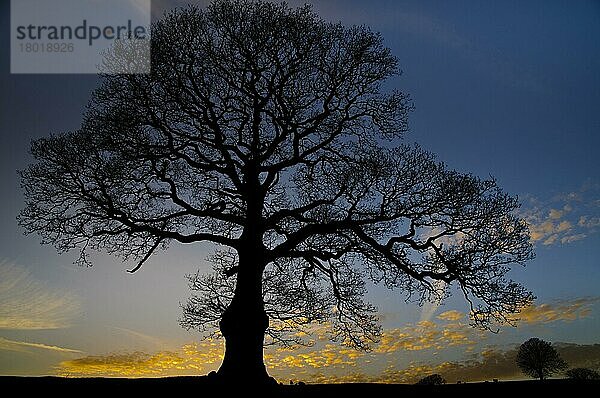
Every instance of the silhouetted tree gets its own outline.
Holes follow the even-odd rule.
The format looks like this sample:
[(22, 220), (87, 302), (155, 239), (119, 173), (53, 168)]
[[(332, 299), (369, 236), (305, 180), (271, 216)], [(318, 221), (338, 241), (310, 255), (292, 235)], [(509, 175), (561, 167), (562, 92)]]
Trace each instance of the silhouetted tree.
[(574, 368), (566, 371), (565, 374), (569, 379), (578, 380), (600, 380), (600, 373), (594, 370), (586, 368)]
[[(258, 382), (268, 378), (263, 361), (264, 332), (277, 342), (289, 342), (290, 331), (313, 322), (327, 323), (335, 340), (364, 349), (380, 334), (375, 308), (363, 300), (366, 278), (423, 300), (440, 300), (450, 293), (444, 286), (454, 283), (471, 305), (473, 323), (486, 326), (495, 321), (504, 322), (532, 299), (530, 292), (504, 277), (512, 263), (525, 263), (532, 255), (527, 226), (515, 213), (519, 202), (501, 191), (496, 182), (449, 170), (425, 150), (398, 142), (405, 131), (411, 104), (406, 94), (382, 89), (386, 78), (399, 74), (398, 63), (379, 35), (362, 26), (347, 27), (322, 21), (308, 6), (294, 9), (272, 3), (222, 0), (213, 2), (206, 10), (190, 7), (168, 13), (152, 27), (152, 72), (147, 75), (106, 75), (93, 94), (80, 129), (33, 141), (31, 151), (36, 161), (21, 173), (26, 204), (19, 221), (29, 233), (36, 232), (60, 251), (80, 248), (79, 263), (88, 264), (87, 249), (101, 249), (135, 262), (134, 272), (154, 253), (171, 243), (211, 242), (219, 247), (214, 258), (216, 273), (192, 278), (194, 288), (203, 293), (186, 304), (182, 324), (203, 329), (218, 326), (226, 341), (225, 357), (218, 373)], [(124, 43), (106, 56), (105, 65), (136, 62), (134, 44)]]
[(524, 374), (543, 380), (550, 376), (567, 368), (566, 362), (561, 358), (556, 350), (549, 342), (536, 338), (531, 338), (522, 344), (519, 348), (516, 359), (516, 363)]
[(441, 385), (446, 383), (446, 380), (439, 374), (431, 374), (421, 379), (416, 383), (414, 384), (419, 385)]

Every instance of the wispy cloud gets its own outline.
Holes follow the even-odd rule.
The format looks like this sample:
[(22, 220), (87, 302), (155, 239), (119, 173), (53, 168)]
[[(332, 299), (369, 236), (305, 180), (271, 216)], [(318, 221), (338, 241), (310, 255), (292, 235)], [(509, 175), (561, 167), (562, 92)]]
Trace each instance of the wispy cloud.
[(580, 298), (569, 300), (559, 300), (549, 303), (543, 303), (538, 305), (534, 304), (522, 310), (518, 317), (522, 323), (533, 324), (548, 323), (560, 321), (572, 321), (590, 316), (592, 312), (592, 306), (600, 300), (600, 297), (589, 297), (585, 298)]
[(79, 314), (80, 306), (78, 298), (70, 293), (51, 288), (44, 283), (35, 279), (27, 269), (7, 261), (0, 261), (0, 329), (27, 330), (64, 328), (70, 326), (70, 322)]
[(144, 343), (145, 346), (155, 348), (165, 347), (166, 342), (156, 337), (131, 329), (114, 326), (108, 327), (122, 334), (139, 342)]
[[(593, 306), (600, 301), (600, 297), (582, 297), (570, 299), (559, 299), (544, 303), (534, 303), (527, 307), (523, 308), (519, 314), (516, 314), (514, 318), (518, 320), (520, 326), (534, 324), (540, 324), (564, 321), (574, 321), (592, 316)], [(428, 344), (421, 344), (422, 348), (430, 348), (440, 344), (432, 337), (437, 337), (441, 336), (440, 330), (445, 329), (457, 329), (463, 326), (466, 331), (471, 330), (469, 326), (459, 322), (467, 317), (467, 314), (457, 310), (448, 310), (437, 315), (436, 319), (440, 321), (447, 321), (446, 325), (427, 321), (421, 321), (415, 325), (408, 325), (402, 328), (389, 330), (384, 332), (384, 341), (385, 339), (385, 333), (400, 334), (395, 337), (405, 337), (409, 339), (402, 343), (401, 339), (396, 339), (395, 344), (411, 346), (411, 344), (417, 338), (423, 341), (428, 341)], [(419, 347), (416, 343), (412, 346)]]
[(23, 352), (30, 352), (30, 349), (39, 349), (58, 352), (63, 353), (79, 354), (83, 353), (82, 351), (73, 349), (39, 343), (26, 342), (22, 341), (16, 341), (7, 339), (0, 337), (0, 350), (12, 351)]
[(583, 185), (580, 190), (559, 195), (547, 200), (542, 200), (532, 197), (528, 198), (523, 214), (529, 225), (531, 233), (531, 238), (535, 243), (547, 246), (558, 244), (568, 244), (584, 239), (600, 230), (600, 208), (599, 204), (600, 188), (597, 184), (588, 183)]

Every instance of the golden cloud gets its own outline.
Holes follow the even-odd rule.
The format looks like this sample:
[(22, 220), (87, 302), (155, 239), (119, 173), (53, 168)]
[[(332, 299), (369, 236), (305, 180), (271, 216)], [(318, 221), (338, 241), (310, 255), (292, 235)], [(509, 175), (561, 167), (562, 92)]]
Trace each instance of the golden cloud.
[(600, 298), (596, 297), (590, 298), (580, 298), (572, 300), (564, 300), (551, 303), (545, 303), (538, 305), (534, 304), (523, 309), (518, 316), (520, 321), (528, 324), (541, 323), (547, 323), (559, 321), (573, 321), (577, 319), (588, 317), (591, 313), (593, 304), (597, 302)]
[(326, 368), (334, 366), (355, 366), (358, 358), (366, 354), (364, 352), (331, 344), (327, 344), (318, 350), (308, 349), (304, 349), (297, 353), (291, 354), (289, 349), (281, 348), (277, 349), (272, 353), (268, 351), (265, 355), (265, 361), (268, 367), (274, 369), (309, 368)]
[[(152, 354), (140, 352), (121, 353), (97, 356), (89, 356), (61, 362), (57, 370), (58, 374), (64, 376), (89, 377), (144, 377), (178, 375), (204, 374), (216, 369), (222, 360), (223, 352), (223, 344), (221, 340), (205, 340), (200, 343), (183, 345), (180, 349), (169, 351), (160, 351)], [(318, 369), (324, 368), (329, 369), (333, 367), (343, 368), (356, 365), (358, 359), (366, 353), (331, 344), (327, 344), (316, 350), (306, 348), (300, 352), (293, 353), (288, 349), (280, 348), (267, 350), (265, 354), (265, 364), (276, 374), (290, 373), (295, 370)]]
[[(401, 328), (390, 329), (383, 332), (380, 343), (374, 351), (378, 353), (390, 353), (402, 350), (411, 351), (417, 351), (429, 349), (443, 349), (447, 347), (463, 345), (472, 345), (476, 343), (474, 338), (477, 331), (464, 324), (458, 323), (447, 324), (442, 326), (430, 321), (423, 321), (413, 325), (410, 324)], [(443, 315), (446, 317), (455, 317), (458, 315), (449, 310), (450, 314)]]
[(459, 311), (455, 310), (450, 310), (442, 313), (437, 316), (438, 319), (446, 321), (459, 321), (463, 319), (465, 314)]
[(36, 343), (10, 340), (0, 337), (0, 350), (12, 351), (21, 352), (30, 352), (30, 349), (39, 349), (58, 352), (63, 353), (71, 353), (69, 354), (78, 353), (82, 353), (82, 351), (73, 349), (39, 343)]
[(23, 267), (15, 265), (3, 260), (0, 264), (0, 329), (27, 330), (52, 329), (64, 328), (70, 326), (70, 321), (79, 314), (80, 305), (78, 299), (69, 293), (51, 289), (43, 283), (33, 278), (29, 271)]
[(377, 381), (373, 376), (367, 375), (363, 373), (355, 373), (341, 374), (342, 375), (335, 374), (313, 373), (301, 374), (302, 378), (307, 381), (311, 383), (320, 384), (330, 384), (353, 383), (369, 383)]
[(72, 360), (61, 362), (57, 370), (58, 374), (62, 376), (79, 377), (144, 377), (178, 375), (205, 374), (215, 369), (222, 359), (223, 347), (221, 341), (211, 340), (206, 340), (200, 343), (187, 344), (174, 351), (162, 351), (152, 354), (141, 352), (124, 353), (99, 356), (88, 356)]
[[(520, 377), (514, 363), (514, 351), (485, 350), (474, 359), (454, 362), (445, 361), (436, 364), (415, 362), (402, 369), (391, 367), (385, 368), (386, 364), (397, 363), (397, 356), (406, 351), (420, 351), (424, 350), (441, 351), (453, 346), (472, 354), (486, 334), (461, 322), (467, 315), (455, 310), (440, 313), (437, 318), (443, 322), (423, 321), (384, 331), (380, 343), (375, 346), (373, 352), (367, 353), (317, 340), (313, 347), (300, 347), (294, 350), (272, 347), (265, 350), (265, 362), (272, 375), (281, 380), (291, 379), (322, 383), (363, 382), (398, 383), (413, 382), (431, 373), (441, 373), (450, 383), (458, 380), (469, 381)], [(118, 353), (101, 356), (89, 356), (61, 362), (56, 373), (65, 376), (139, 377), (205, 374), (217, 368), (223, 358), (223, 340), (206, 340), (199, 343), (184, 345), (177, 349), (150, 353), (140, 352)], [(527, 307), (520, 315), (524, 324), (534, 324), (573, 320), (590, 316), (592, 305), (600, 298), (582, 298)], [(572, 347), (570, 357), (576, 364), (581, 352)], [(362, 369), (379, 369), (380, 374), (365, 374)], [(596, 350), (600, 360), (600, 345)]]
[[(516, 348), (505, 351), (494, 349), (486, 349), (473, 359), (452, 362), (444, 361), (436, 364), (412, 362), (402, 370), (390, 365), (378, 374), (369, 374), (362, 372), (374, 360), (389, 360), (389, 356), (381, 356), (382, 353), (368, 354), (329, 344), (320, 349), (290, 355), (289, 350), (279, 349), (269, 349), (265, 355), (265, 361), (272, 375), (281, 380), (293, 379), (313, 383), (340, 383), (363, 382), (392, 383), (412, 383), (432, 373), (440, 373), (448, 382), (490, 380), (494, 378), (503, 379), (512, 379), (522, 377), (515, 364)], [(198, 344), (189, 344), (172, 351), (162, 351), (152, 354), (140, 352), (124, 353), (101, 356), (89, 356), (61, 362), (57, 372), (60, 376), (83, 377), (153, 377), (179, 375), (200, 375), (216, 369), (222, 358), (222, 342), (208, 340)], [(560, 354), (571, 366), (600, 367), (600, 345), (583, 346), (571, 344), (554, 344)], [(441, 331), (441, 336), (449, 340), (455, 335), (450, 332)], [(458, 344), (464, 344), (461, 338)]]

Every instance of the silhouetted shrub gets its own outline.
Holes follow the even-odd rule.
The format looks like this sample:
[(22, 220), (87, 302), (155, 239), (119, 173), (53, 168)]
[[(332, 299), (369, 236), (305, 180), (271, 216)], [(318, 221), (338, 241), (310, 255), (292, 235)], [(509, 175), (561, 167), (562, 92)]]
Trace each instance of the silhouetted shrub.
[(418, 385), (441, 385), (446, 383), (446, 381), (441, 375), (437, 374), (433, 374), (423, 378), (416, 383)]
[(569, 379), (578, 380), (600, 380), (600, 373), (594, 370), (586, 368), (575, 368), (567, 370), (565, 374)]

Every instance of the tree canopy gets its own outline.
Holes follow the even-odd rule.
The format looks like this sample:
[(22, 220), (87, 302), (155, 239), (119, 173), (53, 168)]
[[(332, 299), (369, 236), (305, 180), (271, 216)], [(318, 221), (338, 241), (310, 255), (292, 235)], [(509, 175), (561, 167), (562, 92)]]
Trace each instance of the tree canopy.
[[(375, 307), (364, 300), (367, 279), (421, 301), (443, 299), (454, 285), (470, 304), (472, 323), (487, 327), (494, 322), (505, 322), (533, 299), (530, 292), (505, 276), (513, 264), (523, 264), (533, 256), (526, 222), (518, 216), (519, 201), (501, 190), (493, 178), (485, 179), (450, 169), (427, 151), (403, 141), (412, 104), (407, 94), (386, 88), (386, 79), (400, 74), (398, 60), (384, 44), (382, 37), (365, 26), (348, 27), (322, 20), (307, 6), (296, 8), (266, 2), (220, 0), (203, 9), (192, 6), (167, 13), (152, 25), (152, 72), (147, 75), (104, 75), (84, 114), (81, 129), (34, 140), (31, 151), (35, 161), (21, 175), (26, 204), (19, 221), (28, 233), (36, 232), (60, 251), (80, 250), (79, 263), (88, 264), (87, 250), (103, 250), (133, 262), (132, 273), (157, 251), (173, 243), (213, 242), (215, 274), (191, 278), (193, 287), (200, 293), (185, 306), (183, 324), (201, 329), (219, 326), (226, 338), (242, 327), (232, 314), (252, 325), (263, 310), (271, 320), (267, 332), (276, 341), (289, 343), (289, 331), (316, 321), (330, 324), (333, 339), (363, 349), (380, 334)], [(125, 43), (106, 56), (106, 65), (135, 61), (135, 46)]]
[(516, 362), (523, 373), (529, 376), (543, 380), (556, 373), (565, 370), (567, 366), (566, 362), (562, 359), (554, 347), (549, 342), (536, 338), (532, 338), (520, 345), (517, 355)]

